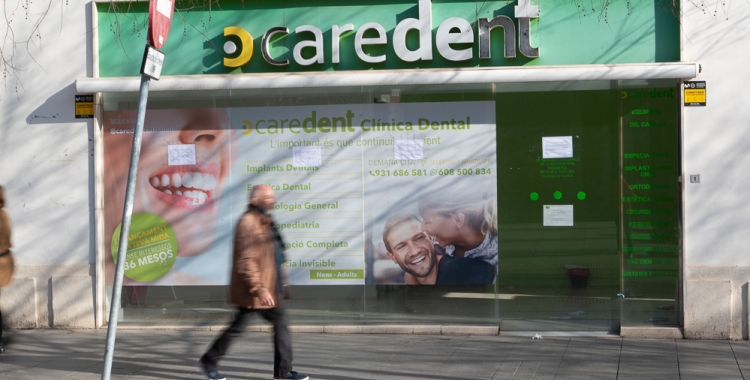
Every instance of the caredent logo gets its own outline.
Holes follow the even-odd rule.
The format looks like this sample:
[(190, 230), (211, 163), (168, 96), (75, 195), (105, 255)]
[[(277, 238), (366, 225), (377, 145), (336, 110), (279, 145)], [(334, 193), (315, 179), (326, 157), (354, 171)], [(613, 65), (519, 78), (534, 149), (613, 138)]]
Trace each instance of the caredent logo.
[[(419, 0), (419, 18), (407, 18), (398, 23), (393, 32), (393, 45), (396, 55), (405, 62), (428, 61), (433, 60), (432, 37), (432, 12), (430, 0)], [(458, 17), (451, 17), (442, 22), (438, 28), (435, 37), (435, 46), (442, 57), (451, 61), (464, 61), (473, 59), (473, 48), (455, 49), (452, 44), (475, 44), (475, 37), (471, 23), (465, 19)], [(502, 15), (489, 20), (485, 18), (478, 18), (479, 59), (491, 59), (490, 33), (492, 29), (499, 27), (504, 29), (504, 58), (516, 58), (516, 28), (512, 19)], [(315, 40), (304, 40), (297, 43), (293, 50), (293, 57), (296, 63), (303, 66), (325, 63), (323, 31), (319, 28), (311, 25), (302, 25), (295, 28), (295, 33), (311, 33)], [(354, 46), (358, 59), (368, 63), (377, 63), (386, 61), (386, 54), (370, 55), (365, 52), (365, 46), (389, 44), (384, 26), (374, 22), (369, 22), (360, 26), (355, 35)], [(249, 63), (253, 56), (254, 46), (252, 35), (241, 27), (231, 26), (224, 29), (224, 36), (233, 36), (239, 39), (242, 46), (238, 47), (233, 41), (227, 41), (224, 46), (225, 52), (231, 55), (239, 53), (235, 58), (224, 58), (224, 67), (240, 67)], [(530, 46), (530, 19), (539, 17), (538, 6), (532, 6), (529, 0), (518, 0), (518, 4), (515, 8), (515, 16), (518, 20), (518, 49), (526, 58), (539, 58), (539, 49)], [(289, 60), (279, 60), (270, 54), (269, 45), (272, 38), (279, 34), (289, 34), (289, 28), (282, 26), (276, 26), (267, 30), (262, 37), (260, 49), (264, 60), (274, 66), (289, 66)], [(331, 63), (340, 64), (340, 38), (343, 34), (354, 31), (354, 24), (341, 25), (331, 25)], [(411, 51), (406, 45), (406, 33), (413, 30), (419, 31), (419, 47)], [(311, 48), (316, 52), (312, 57), (306, 58), (301, 55), (304, 48)], [(371, 30), (377, 31), (377, 37), (364, 37), (365, 33)]]

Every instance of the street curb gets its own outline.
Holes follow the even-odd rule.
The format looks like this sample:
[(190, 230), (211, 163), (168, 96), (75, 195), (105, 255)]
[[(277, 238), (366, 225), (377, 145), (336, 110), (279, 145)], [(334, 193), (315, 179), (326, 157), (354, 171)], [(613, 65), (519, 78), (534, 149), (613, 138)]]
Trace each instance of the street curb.
[[(288, 327), (291, 333), (336, 334), (389, 334), (412, 335), (486, 336), (531, 337), (538, 333), (544, 337), (585, 337), (608, 338), (637, 339), (684, 339), (683, 330), (678, 327), (621, 327), (620, 333), (593, 331), (500, 331), (499, 326), (476, 325), (293, 325)], [(137, 331), (178, 331), (219, 332), (224, 331), (228, 325), (212, 325), (206, 326), (184, 325), (126, 325), (118, 324), (118, 330)], [(252, 332), (273, 333), (273, 327), (269, 324), (247, 326), (245, 331)], [(105, 332), (108, 326), (103, 326), (97, 329), (79, 328), (72, 329), (68, 328), (62, 329), (48, 328), (54, 330), (91, 331)], [(8, 330), (40, 330), (36, 328), (8, 328)]]
[[(499, 326), (430, 325), (293, 325), (288, 327), (291, 333), (319, 333), (342, 334), (403, 334), (426, 335), (478, 335), (487, 336), (500, 335)], [(216, 332), (225, 330), (228, 325), (204, 326), (157, 325), (149, 326), (128, 326), (118, 325), (118, 330), (163, 331), (195, 331)], [(270, 333), (274, 330), (271, 325), (254, 325), (246, 328), (245, 331)]]
[(620, 337), (627, 339), (683, 339), (684, 335), (682, 329), (678, 327), (621, 327)]

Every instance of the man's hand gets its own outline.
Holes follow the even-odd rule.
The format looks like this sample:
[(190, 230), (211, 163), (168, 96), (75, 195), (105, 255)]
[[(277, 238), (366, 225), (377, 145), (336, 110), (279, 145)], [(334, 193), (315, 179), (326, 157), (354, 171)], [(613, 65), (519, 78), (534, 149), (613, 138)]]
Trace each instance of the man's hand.
[(273, 298), (271, 294), (265, 289), (263, 289), (261, 293), (258, 297), (262, 306), (269, 306), (274, 307), (275, 303)]

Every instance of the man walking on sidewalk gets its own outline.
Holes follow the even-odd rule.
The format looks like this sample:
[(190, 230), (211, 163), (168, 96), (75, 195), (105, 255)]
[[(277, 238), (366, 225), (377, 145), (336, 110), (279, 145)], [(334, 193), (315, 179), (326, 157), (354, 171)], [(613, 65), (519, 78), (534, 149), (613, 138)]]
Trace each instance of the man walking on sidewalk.
[(274, 379), (308, 380), (308, 376), (292, 371), (292, 351), (291, 340), (287, 325), (287, 317), (283, 307), (281, 295), (283, 291), (281, 266), (284, 261), (283, 241), (270, 214), (275, 202), (274, 191), (266, 185), (255, 185), (252, 190), (249, 209), (242, 216), (236, 228), (234, 244), (233, 265), (230, 283), (230, 302), (238, 306), (236, 318), (232, 323), (216, 340), (199, 361), (199, 367), (210, 380), (226, 380), (216, 369), (219, 360), (224, 356), (229, 345), (244, 329), (252, 313), (256, 312), (274, 325)]

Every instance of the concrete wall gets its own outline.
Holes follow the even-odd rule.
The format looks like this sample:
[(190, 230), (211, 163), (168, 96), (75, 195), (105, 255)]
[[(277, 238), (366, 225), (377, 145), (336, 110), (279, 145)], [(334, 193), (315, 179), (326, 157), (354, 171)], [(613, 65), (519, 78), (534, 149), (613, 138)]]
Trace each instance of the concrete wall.
[(750, 135), (749, 131), (750, 110), (747, 92), (747, 83), (750, 78), (750, 52), (747, 48), (750, 40), (750, 4), (744, 2), (732, 3), (712, 0), (700, 3), (682, 1), (682, 60), (698, 62), (702, 65), (702, 73), (696, 80), (707, 81), (707, 107), (688, 107), (684, 108), (683, 143), (683, 175), (700, 174), (701, 184), (685, 183), (684, 188), (684, 241), (685, 277), (684, 330), (686, 338), (722, 339), (748, 339), (748, 302), (747, 287), (750, 280), (750, 243), (748, 227), (750, 223), (750, 170)]
[[(16, 41), (30, 40), (15, 47), (13, 63), (19, 70), (8, 72), (0, 91), (0, 182), (6, 189), (6, 208), (12, 221), (13, 231), (12, 241), (17, 268), (12, 284), (0, 291), (0, 307), (7, 326), (40, 328), (57, 326), (94, 328), (93, 265), (95, 258), (93, 225), (93, 140), (91, 119), (75, 119), (75, 79), (90, 75), (92, 51), (91, 42), (91, 5), (89, 0), (26, 2), (12, 0), (5, 2), (6, 13), (15, 10), (11, 27)], [(6, 60), (14, 47), (5, 39), (3, 50)], [(46, 17), (36, 32), (34, 24), (46, 11)], [(21, 8), (22, 2), (31, 8), (26, 12)], [(3, 35), (9, 25), (3, 22)]]

